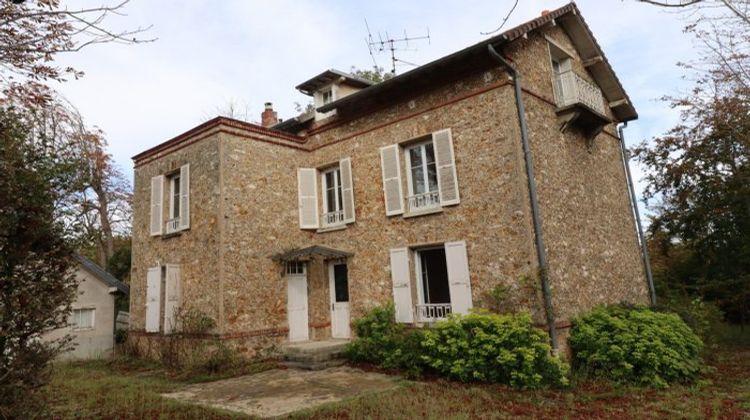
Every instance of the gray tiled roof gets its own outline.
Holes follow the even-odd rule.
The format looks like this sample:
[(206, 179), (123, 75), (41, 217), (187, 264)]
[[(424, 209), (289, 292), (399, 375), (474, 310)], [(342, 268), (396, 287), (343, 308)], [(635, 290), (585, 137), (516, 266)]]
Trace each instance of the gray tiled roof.
[(116, 287), (118, 291), (126, 295), (129, 295), (129, 286), (120, 281), (95, 263), (82, 255), (76, 254), (76, 258), (81, 265), (106, 284), (112, 287)]

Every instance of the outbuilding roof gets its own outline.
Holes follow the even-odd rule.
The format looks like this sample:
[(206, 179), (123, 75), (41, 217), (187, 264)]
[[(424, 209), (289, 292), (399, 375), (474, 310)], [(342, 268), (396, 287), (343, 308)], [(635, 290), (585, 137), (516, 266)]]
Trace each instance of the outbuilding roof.
[(80, 264), (92, 274), (103, 282), (111, 287), (115, 287), (120, 292), (126, 295), (129, 295), (129, 286), (120, 281), (91, 260), (77, 253), (75, 257)]
[(392, 102), (403, 96), (404, 92), (417, 92), (438, 84), (453, 81), (472, 73), (498, 66), (490, 57), (487, 50), (488, 44), (498, 48), (545, 26), (552, 23), (559, 25), (566, 31), (590, 73), (601, 88), (618, 121), (629, 121), (637, 118), (637, 113), (628, 96), (585, 21), (575, 3), (571, 3), (481, 42), (392, 78), (317, 108), (319, 112), (327, 112), (336, 109), (340, 111), (355, 110), (360, 113), (369, 108)]

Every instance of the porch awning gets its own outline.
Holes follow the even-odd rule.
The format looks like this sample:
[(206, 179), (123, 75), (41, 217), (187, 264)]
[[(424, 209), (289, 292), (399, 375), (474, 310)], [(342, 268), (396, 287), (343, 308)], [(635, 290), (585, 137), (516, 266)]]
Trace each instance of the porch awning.
[(349, 257), (354, 255), (353, 253), (349, 252), (316, 245), (307, 247), (294, 249), (273, 255), (272, 260), (281, 262), (298, 261), (304, 261), (309, 260), (316, 256), (320, 256), (325, 260), (337, 259)]

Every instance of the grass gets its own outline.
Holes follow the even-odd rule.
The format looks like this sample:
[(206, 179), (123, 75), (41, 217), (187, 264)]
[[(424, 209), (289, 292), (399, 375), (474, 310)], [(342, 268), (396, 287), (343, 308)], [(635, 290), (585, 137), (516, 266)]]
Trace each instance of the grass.
[[(657, 390), (627, 387), (616, 387), (605, 381), (574, 379), (572, 388), (563, 390), (517, 391), (498, 385), (464, 385), (443, 380), (411, 382), (394, 391), (366, 396), (297, 413), (292, 418), (468, 418), (479, 417), (502, 418), (518, 417), (607, 418), (673, 417), (686, 418), (749, 418), (750, 411), (750, 345), (722, 345), (712, 351), (708, 360), (709, 372), (696, 384), (688, 386), (673, 386), (665, 390)], [(195, 382), (196, 378), (170, 374), (152, 363), (92, 362), (60, 364), (56, 366), (52, 382), (43, 391), (55, 418), (194, 418), (220, 419), (245, 418), (225, 411), (215, 410), (162, 398), (159, 394), (175, 390), (188, 383)], [(215, 380), (215, 376), (203, 376), (200, 380)], [(261, 366), (249, 370), (265, 368)]]
[(161, 397), (160, 394), (173, 391), (187, 384), (222, 379), (226, 377), (252, 373), (267, 369), (269, 366), (261, 364), (248, 364), (220, 374), (212, 374), (200, 372), (190, 375), (183, 372), (171, 372), (154, 363), (129, 359), (116, 359), (112, 361), (99, 360), (95, 361), (58, 363), (53, 368), (52, 382), (42, 390), (43, 396), (51, 410), (52, 418), (149, 418), (224, 419), (245, 418), (230, 412), (188, 404)]

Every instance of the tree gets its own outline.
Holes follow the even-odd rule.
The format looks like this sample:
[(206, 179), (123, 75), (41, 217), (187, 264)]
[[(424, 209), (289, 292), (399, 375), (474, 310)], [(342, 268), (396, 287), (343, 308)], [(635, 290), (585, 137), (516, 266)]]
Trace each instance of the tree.
[(43, 83), (47, 81), (63, 81), (70, 77), (79, 78), (83, 73), (72, 67), (60, 68), (53, 64), (54, 59), (59, 53), (75, 52), (91, 45), (115, 42), (128, 44), (153, 41), (139, 38), (148, 28), (137, 28), (133, 30), (114, 31), (103, 25), (110, 15), (121, 15), (129, 0), (122, 0), (112, 5), (105, 5), (88, 8), (69, 9), (59, 0), (0, 1), (0, 76), (5, 96), (11, 96), (32, 106), (51, 100), (49, 89)]
[(682, 109), (681, 123), (651, 143), (643, 142), (634, 151), (636, 158), (647, 168), (645, 199), (655, 204), (656, 213), (650, 228), (652, 237), (661, 237), (660, 244), (669, 264), (668, 285), (680, 287), (690, 293), (718, 303), (730, 320), (744, 322), (750, 318), (750, 173), (750, 103), (747, 89), (742, 84), (720, 71), (714, 71), (711, 75), (701, 79), (689, 96), (672, 99), (672, 106)]
[(0, 112), (0, 190), (0, 255), (0, 356), (0, 418), (26, 417), (33, 409), (33, 391), (45, 383), (51, 360), (70, 343), (67, 337), (52, 341), (43, 341), (42, 336), (48, 331), (66, 326), (77, 283), (71, 269), (74, 263), (72, 246), (66, 238), (66, 225), (59, 220), (56, 204), (66, 192), (75, 176), (75, 163), (68, 160), (64, 150), (67, 144), (48, 137), (32, 138), (29, 126), (12, 109), (2, 108)]
[(748, 60), (750, 59), (750, 0), (637, 0), (640, 2), (683, 12), (683, 16), (687, 22), (685, 31), (694, 35), (699, 47), (703, 53), (700, 59), (694, 62), (681, 64), (689, 69), (721, 75), (724, 79), (731, 78), (733, 82), (742, 85), (746, 89), (750, 89), (750, 69)]
[(350, 73), (355, 76), (377, 83), (379, 83), (394, 77), (394, 74), (390, 72), (386, 72), (382, 67), (374, 66), (370, 69), (359, 69), (354, 66), (351, 66)]

